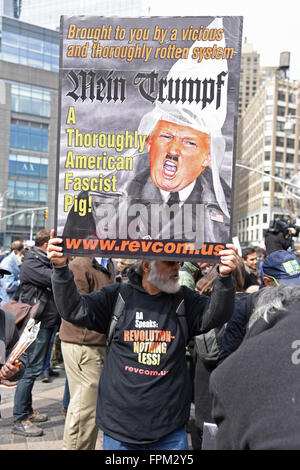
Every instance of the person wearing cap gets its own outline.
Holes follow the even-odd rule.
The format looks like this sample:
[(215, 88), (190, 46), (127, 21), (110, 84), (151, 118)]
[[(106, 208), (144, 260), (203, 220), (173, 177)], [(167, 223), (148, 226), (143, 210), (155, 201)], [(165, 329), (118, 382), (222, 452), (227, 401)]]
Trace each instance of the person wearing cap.
[(16, 292), (19, 287), (20, 283), (19, 275), (20, 273), (20, 268), (24, 255), (25, 251), (23, 243), (17, 240), (12, 243), (10, 249), (10, 254), (2, 260), (0, 267), (9, 271), (9, 273), (2, 278), (0, 282), (0, 290), (1, 306), (8, 302), (13, 296)]
[(279, 250), (272, 253), (266, 257), (262, 265), (263, 279), (263, 284), (257, 292), (250, 293), (236, 301), (233, 315), (231, 319), (228, 323), (222, 338), (222, 346), (219, 357), (219, 363), (223, 362), (226, 358), (238, 348), (242, 342), (244, 338), (249, 319), (252, 314), (261, 289), (285, 285), (300, 286), (300, 265), (299, 260), (296, 255), (291, 252), (284, 250)]
[(299, 339), (300, 323), (300, 272), (294, 260), (282, 258), (275, 268), (271, 267), (273, 281), (280, 284), (273, 287), (267, 287), (260, 290), (244, 339), (240, 347), (215, 369), (210, 378), (210, 390), (213, 402), (212, 416), (218, 427), (215, 445), (216, 450), (298, 450), (300, 439), (300, 376), (299, 372), (300, 362), (300, 343)]

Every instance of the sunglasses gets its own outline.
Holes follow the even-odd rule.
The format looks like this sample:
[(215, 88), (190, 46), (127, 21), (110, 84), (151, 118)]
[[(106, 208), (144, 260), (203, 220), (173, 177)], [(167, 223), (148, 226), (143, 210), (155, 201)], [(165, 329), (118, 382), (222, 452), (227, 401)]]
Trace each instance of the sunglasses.
[(175, 261), (165, 261), (166, 264), (170, 266), (174, 266), (174, 265), (179, 263), (181, 267), (184, 263), (185, 262)]

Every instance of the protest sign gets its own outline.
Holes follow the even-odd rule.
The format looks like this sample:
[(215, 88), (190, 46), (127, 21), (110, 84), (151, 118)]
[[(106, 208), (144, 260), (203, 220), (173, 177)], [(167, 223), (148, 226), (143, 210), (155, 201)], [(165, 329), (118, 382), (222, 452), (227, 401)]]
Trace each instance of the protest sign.
[(219, 252), (231, 238), (234, 157), (240, 63), (242, 24), (242, 17), (152, 17), (134, 18), (74, 16), (70, 17), (63, 16), (61, 20), (60, 103), (56, 215), (56, 234), (64, 238), (64, 254), (128, 258), (151, 258), (203, 260), (217, 260)]

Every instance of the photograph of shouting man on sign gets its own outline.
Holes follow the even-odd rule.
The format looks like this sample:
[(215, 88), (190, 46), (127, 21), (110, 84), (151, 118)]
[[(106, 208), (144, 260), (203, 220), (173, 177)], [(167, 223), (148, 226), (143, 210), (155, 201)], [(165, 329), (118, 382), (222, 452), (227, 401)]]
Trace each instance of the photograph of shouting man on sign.
[[(116, 59), (110, 59), (115, 69), (119, 66), (122, 73), (115, 76), (110, 72), (109, 77), (115, 79), (110, 84), (113, 98), (109, 104), (101, 105), (104, 116), (94, 113), (93, 129), (100, 129), (103, 133), (83, 135), (82, 144), (87, 162), (84, 166), (73, 165), (74, 173), (65, 173), (65, 191), (77, 191), (74, 196), (67, 196), (73, 203), (64, 209), (65, 214), (58, 221), (59, 234), (66, 240), (66, 251), (84, 254), (93, 250), (104, 254), (108, 249), (111, 256), (156, 256), (160, 247), (162, 255), (194, 257), (198, 259), (215, 256), (214, 247), (231, 241), (231, 224), (233, 189), (232, 185), (237, 107), (241, 34), (241, 17), (223, 18), (218, 17), (209, 22), (210, 18), (197, 18), (207, 23), (196, 41), (183, 40), (191, 30), (183, 26), (191, 23), (191, 18), (176, 18), (182, 27), (171, 28), (172, 18), (166, 18), (171, 41), (175, 30), (181, 32), (182, 52), (178, 60), (158, 60), (154, 25), (163, 19), (143, 18), (149, 29), (149, 54), (142, 64), (140, 59), (125, 65)], [(73, 98), (74, 113), (80, 117), (80, 86), (85, 85), (83, 106), (87, 109), (88, 92), (93, 94), (89, 104), (96, 107), (95, 100), (102, 98), (99, 91), (104, 89), (104, 78), (94, 72), (73, 72), (66, 74), (65, 82), (72, 82), (73, 90), (65, 95)], [(85, 136), (91, 136), (92, 146), (106, 149), (101, 156), (87, 156)], [(75, 172), (81, 168), (95, 170), (104, 169), (104, 161), (106, 171), (93, 177), (91, 170), (88, 177), (78, 176), (79, 186), (75, 181)], [(111, 128), (114, 136), (115, 151), (123, 154), (112, 162), (112, 156), (106, 156), (113, 146)], [(130, 241), (152, 241), (155, 250), (141, 242), (131, 253)], [(209, 253), (202, 248), (205, 244), (213, 249)], [(114, 240), (109, 244), (91, 240)], [(118, 18), (127, 23), (127, 29), (131, 20)], [(80, 213), (80, 204), (87, 209)], [(112, 118), (113, 107), (116, 111)]]

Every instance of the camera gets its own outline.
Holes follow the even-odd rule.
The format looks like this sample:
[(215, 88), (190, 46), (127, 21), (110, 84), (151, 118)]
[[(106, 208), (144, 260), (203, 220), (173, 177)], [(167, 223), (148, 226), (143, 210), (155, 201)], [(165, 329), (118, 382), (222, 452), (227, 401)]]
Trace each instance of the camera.
[[(275, 233), (281, 232), (285, 235), (289, 234), (293, 236), (297, 236), (300, 230), (300, 227), (296, 225), (296, 220), (292, 220), (288, 217), (283, 216), (282, 219), (276, 218), (271, 221), (269, 226), (268, 231)], [(294, 229), (296, 233), (290, 233), (294, 231), (289, 229)]]

